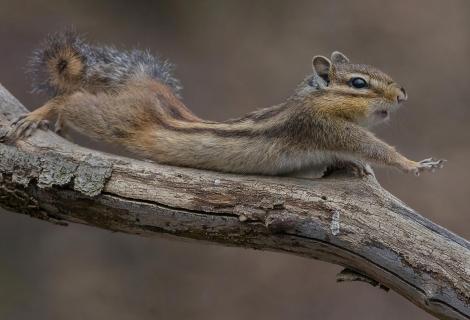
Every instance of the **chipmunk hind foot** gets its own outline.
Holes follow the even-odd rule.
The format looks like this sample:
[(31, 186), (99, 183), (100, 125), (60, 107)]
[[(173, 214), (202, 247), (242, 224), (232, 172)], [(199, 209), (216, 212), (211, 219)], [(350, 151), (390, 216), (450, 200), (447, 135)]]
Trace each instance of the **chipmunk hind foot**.
[(32, 135), (38, 128), (46, 130), (49, 128), (49, 121), (33, 113), (29, 113), (18, 117), (11, 123), (11, 128), (7, 131), (6, 135), (1, 138), (1, 142), (11, 143), (22, 138), (26, 138)]

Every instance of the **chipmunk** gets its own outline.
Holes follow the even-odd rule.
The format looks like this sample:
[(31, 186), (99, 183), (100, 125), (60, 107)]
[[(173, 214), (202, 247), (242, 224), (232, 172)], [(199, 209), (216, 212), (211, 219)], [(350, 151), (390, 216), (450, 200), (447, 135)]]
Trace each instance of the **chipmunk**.
[(55, 130), (59, 133), (64, 127), (70, 127), (87, 136), (121, 146), (136, 154), (159, 163), (234, 173), (274, 175), (287, 175), (312, 171), (323, 173), (326, 167), (341, 164), (351, 164), (367, 175), (367, 163), (398, 168), (403, 171), (418, 174), (422, 171), (442, 168), (445, 160), (426, 159), (418, 162), (410, 160), (373, 135), (367, 128), (385, 121), (407, 98), (407, 92), (387, 74), (371, 66), (351, 63), (345, 55), (339, 52), (333, 52), (330, 59), (324, 56), (313, 56), (313, 72), (304, 79), (292, 96), (280, 104), (253, 112), (239, 118), (221, 122), (204, 121), (191, 112), (180, 99), (181, 84), (172, 75), (172, 65), (143, 51), (119, 51), (111, 47), (92, 46), (84, 42), (76, 33), (68, 31), (49, 36), (42, 47), (34, 52), (30, 65), (33, 75), (34, 91), (48, 91), (53, 97), (41, 107), (15, 120), (5, 139), (11, 141), (30, 136), (36, 128), (43, 126), (49, 119), (56, 118)]

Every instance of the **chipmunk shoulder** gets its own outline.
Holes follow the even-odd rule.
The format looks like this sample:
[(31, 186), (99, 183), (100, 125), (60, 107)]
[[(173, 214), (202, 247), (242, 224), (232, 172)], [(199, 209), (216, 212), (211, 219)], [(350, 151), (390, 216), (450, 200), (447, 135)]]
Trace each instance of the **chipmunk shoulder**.
[(418, 174), (422, 171), (442, 168), (444, 160), (429, 159), (421, 161), (410, 160), (370, 132), (369, 127), (388, 120), (390, 116), (407, 98), (406, 90), (385, 73), (372, 66), (352, 63), (341, 52), (333, 52), (330, 58), (315, 55), (312, 62), (312, 71), (300, 84), (291, 96), (277, 105), (255, 111), (239, 118), (220, 122), (206, 121), (193, 114), (181, 101), (179, 81), (172, 76), (172, 64), (155, 57), (146, 51), (119, 51), (113, 48), (90, 45), (71, 31), (50, 36), (39, 50), (35, 51), (31, 64), (35, 90), (49, 92), (52, 98), (41, 107), (15, 120), (6, 139), (12, 141), (29, 136), (48, 121), (56, 118), (55, 129), (59, 133), (68, 128), (72, 128), (92, 138), (119, 145), (141, 157), (165, 164), (237, 173), (276, 175), (299, 174), (313, 170), (323, 172), (326, 167), (352, 165), (367, 173), (367, 164), (387, 166)]

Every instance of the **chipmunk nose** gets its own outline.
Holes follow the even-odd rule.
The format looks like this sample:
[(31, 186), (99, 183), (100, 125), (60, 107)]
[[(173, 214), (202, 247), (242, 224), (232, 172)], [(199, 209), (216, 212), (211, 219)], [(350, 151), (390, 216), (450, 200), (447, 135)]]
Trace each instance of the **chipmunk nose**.
[(400, 103), (407, 100), (407, 94), (404, 88), (402, 87), (400, 87), (399, 90), (397, 97), (397, 102)]

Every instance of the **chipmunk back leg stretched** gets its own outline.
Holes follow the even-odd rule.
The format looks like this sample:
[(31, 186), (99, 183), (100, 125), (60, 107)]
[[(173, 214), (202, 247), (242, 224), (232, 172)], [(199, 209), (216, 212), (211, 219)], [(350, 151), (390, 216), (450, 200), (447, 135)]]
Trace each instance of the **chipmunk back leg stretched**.
[[(156, 57), (145, 51), (134, 50), (130, 51), (119, 51), (112, 47), (106, 47), (92, 46), (86, 43), (73, 30), (50, 35), (39, 49), (35, 50), (29, 64), (29, 71), (33, 79), (33, 92), (44, 92), (53, 98), (41, 107), (28, 114), (21, 116), (12, 122), (12, 126), (5, 139), (12, 141), (32, 134), (37, 127), (45, 127), (49, 120), (56, 118), (55, 127), (57, 133), (61, 131), (74, 120), (65, 118), (62, 113), (66, 108), (76, 104), (77, 99), (75, 94), (80, 92), (92, 95), (101, 94), (107, 94), (111, 97), (123, 91), (129, 92), (130, 87), (145, 86), (152, 89), (155, 97), (163, 97), (169, 100), (168, 96), (173, 95), (172, 99), (179, 103), (171, 103), (172, 107), (177, 108), (183, 113), (189, 116), (190, 112), (181, 102), (177, 101), (181, 87), (178, 80), (171, 76), (173, 66), (169, 63)], [(75, 102), (70, 104), (70, 99)]]

